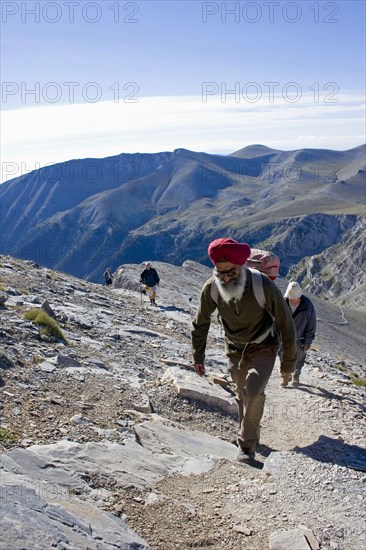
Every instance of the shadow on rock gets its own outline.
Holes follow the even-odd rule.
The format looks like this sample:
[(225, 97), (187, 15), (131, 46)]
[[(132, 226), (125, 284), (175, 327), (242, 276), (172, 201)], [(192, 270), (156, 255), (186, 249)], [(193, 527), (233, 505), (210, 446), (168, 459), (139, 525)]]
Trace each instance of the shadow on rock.
[(302, 384), (295, 388), (290, 388), (297, 391), (302, 391), (317, 396), (335, 400), (340, 402), (344, 402), (345, 400), (359, 408), (362, 412), (366, 412), (366, 406), (365, 406), (358, 402), (354, 399), (348, 396), (346, 396), (329, 391), (324, 388), (317, 386), (313, 386)]
[(159, 304), (157, 304), (160, 310), (165, 311), (172, 311), (179, 312), (187, 314), (191, 314), (191, 312), (190, 311), (183, 308), (178, 307), (174, 306), (163, 306)]
[(252, 461), (249, 466), (256, 469), (263, 469), (264, 464), (256, 459)]
[(14, 367), (14, 365), (13, 361), (9, 358), (2, 352), (0, 350), (0, 369), (8, 369)]
[(262, 456), (266, 458), (273, 452), (275, 452), (278, 450), (273, 448), (261, 443), (260, 442), (257, 446), (256, 452), (260, 454)]
[(306, 447), (295, 447), (293, 451), (304, 454), (317, 461), (330, 463), (361, 471), (366, 471), (366, 449), (363, 448), (356, 445), (349, 445), (340, 440), (321, 435), (316, 442)]

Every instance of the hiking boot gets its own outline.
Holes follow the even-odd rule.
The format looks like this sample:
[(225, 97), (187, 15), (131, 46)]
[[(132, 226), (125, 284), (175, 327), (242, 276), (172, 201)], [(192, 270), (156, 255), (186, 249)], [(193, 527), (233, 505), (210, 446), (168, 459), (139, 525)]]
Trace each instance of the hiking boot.
[[(232, 444), (239, 448), (241, 447), (241, 444), (245, 444), (242, 439), (240, 443), (239, 441), (239, 437), (237, 435), (236, 437), (231, 439), (230, 442)], [(256, 446), (260, 444), (259, 437), (258, 437), (256, 441)]]
[(255, 453), (252, 449), (244, 448), (239, 450), (237, 457), (238, 462), (246, 464), (252, 463), (254, 461), (255, 457)]
[(291, 381), (292, 375), (289, 373), (283, 373), (282, 376), (281, 387), (287, 387), (289, 382)]
[(295, 373), (292, 378), (292, 386), (296, 387), (299, 386), (299, 374), (297, 374)]

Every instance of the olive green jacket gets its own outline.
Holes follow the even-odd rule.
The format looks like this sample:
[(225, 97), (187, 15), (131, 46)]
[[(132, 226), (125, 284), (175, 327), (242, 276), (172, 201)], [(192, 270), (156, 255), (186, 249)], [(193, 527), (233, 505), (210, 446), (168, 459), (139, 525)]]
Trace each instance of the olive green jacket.
[(250, 270), (246, 268), (247, 274), (247, 280), (242, 298), (238, 301), (233, 299), (228, 304), (224, 301), (219, 293), (216, 305), (211, 296), (211, 278), (207, 280), (202, 289), (198, 310), (192, 324), (192, 348), (194, 364), (204, 363), (206, 346), (212, 314), (217, 307), (225, 334), (226, 341), (241, 349), (248, 344), (255, 346), (254, 342), (270, 328), (274, 321), (280, 334), (284, 353), (280, 369), (285, 372), (293, 372), (295, 369), (297, 353), (295, 328), (291, 313), (278, 287), (267, 276), (262, 274), (263, 289), (266, 300), (266, 308), (262, 309), (256, 300), (253, 290)]

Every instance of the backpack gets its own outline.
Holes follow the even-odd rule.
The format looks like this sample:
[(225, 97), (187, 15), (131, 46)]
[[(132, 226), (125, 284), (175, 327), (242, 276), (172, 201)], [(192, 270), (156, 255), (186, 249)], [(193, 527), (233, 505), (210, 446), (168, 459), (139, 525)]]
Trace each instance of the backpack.
[[(255, 297), (258, 304), (261, 308), (266, 310), (271, 317), (273, 322), (272, 326), (261, 335), (254, 341), (249, 343), (254, 343), (258, 344), (265, 340), (271, 333), (273, 337), (276, 331), (275, 326), (275, 321), (272, 315), (266, 307), (266, 300), (263, 288), (263, 284), (260, 270), (249, 268), (252, 276), (252, 280), (253, 292)], [(217, 304), (219, 292), (218, 287), (214, 278), (212, 278), (210, 291), (211, 297), (215, 304)], [(221, 326), (222, 325), (219, 313), (218, 314), (218, 320)]]
[(253, 248), (249, 257), (246, 263), (247, 267), (256, 269), (265, 274), (272, 280), (275, 280), (279, 276), (280, 264), (280, 258), (276, 255), (272, 253), (265, 250), (257, 249)]

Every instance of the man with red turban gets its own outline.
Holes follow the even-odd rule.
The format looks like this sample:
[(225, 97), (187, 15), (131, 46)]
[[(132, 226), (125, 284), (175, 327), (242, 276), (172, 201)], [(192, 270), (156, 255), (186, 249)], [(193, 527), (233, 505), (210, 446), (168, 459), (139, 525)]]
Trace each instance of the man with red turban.
[[(238, 242), (230, 238), (222, 238), (212, 241), (208, 248), (208, 254), (214, 266), (213, 276), (207, 280), (202, 289), (199, 306), (193, 322), (192, 335), (192, 347), (195, 372), (202, 377), (205, 373), (204, 360), (207, 340), (212, 314), (217, 307), (225, 334), (225, 349), (228, 360), (228, 369), (236, 386), (236, 399), (238, 404), (240, 425), (237, 443), (239, 448), (238, 461), (244, 463), (250, 463), (254, 460), (256, 448), (260, 434), (260, 422), (263, 414), (265, 398), (264, 391), (273, 369), (281, 340), (283, 349), (281, 360), (281, 372), (283, 383), (287, 384), (296, 365), (296, 345), (295, 328), (290, 311), (278, 287), (265, 274), (260, 274), (265, 300), (265, 307), (258, 302), (253, 286), (253, 272), (244, 266), (250, 255), (251, 250), (248, 244)], [(217, 285), (217, 301), (213, 296), (211, 285)]]

